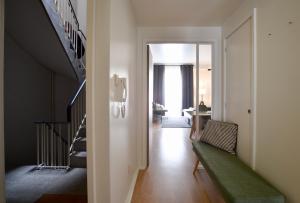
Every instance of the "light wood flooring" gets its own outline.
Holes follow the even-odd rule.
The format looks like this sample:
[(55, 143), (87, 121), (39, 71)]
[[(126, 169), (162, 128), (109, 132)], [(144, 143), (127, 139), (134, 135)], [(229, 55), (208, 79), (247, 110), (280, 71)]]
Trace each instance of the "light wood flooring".
[(192, 172), (196, 158), (192, 150), (191, 142), (189, 139), (190, 128), (183, 129), (179, 128), (160, 128), (159, 124), (154, 124), (152, 130), (150, 133), (150, 165), (146, 170), (140, 171), (136, 184), (132, 200), (132, 203), (224, 203), (223, 199), (216, 188), (211, 181), (208, 175), (204, 169), (199, 170), (194, 177)]
[(35, 203), (87, 203), (87, 195), (65, 195), (51, 194), (47, 194), (49, 195), (44, 195)]

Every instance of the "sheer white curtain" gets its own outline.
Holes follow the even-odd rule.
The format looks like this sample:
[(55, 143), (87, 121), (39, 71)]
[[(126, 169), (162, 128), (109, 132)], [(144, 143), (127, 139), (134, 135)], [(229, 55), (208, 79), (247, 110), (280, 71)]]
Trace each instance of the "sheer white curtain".
[(182, 80), (180, 66), (165, 66), (165, 94), (165, 108), (168, 110), (167, 115), (170, 116), (179, 116), (181, 115), (182, 107)]

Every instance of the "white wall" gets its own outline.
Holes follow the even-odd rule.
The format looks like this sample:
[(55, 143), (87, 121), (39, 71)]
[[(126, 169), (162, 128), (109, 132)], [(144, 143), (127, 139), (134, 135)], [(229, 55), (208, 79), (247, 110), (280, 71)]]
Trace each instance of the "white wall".
[(273, 0), (255, 1), (247, 0), (244, 3), (225, 24), (223, 28), (225, 36), (249, 16), (253, 8), (257, 7), (257, 102), (257, 125), (255, 149), (255, 170), (268, 180), (287, 196), (288, 203), (296, 203), (300, 202), (299, 186), (300, 178), (299, 172), (300, 168), (299, 143), (300, 143), (300, 128), (298, 127), (300, 111), (299, 105), (300, 101), (299, 89), (300, 83), (299, 79), (300, 75), (299, 63), (300, 43), (299, 39), (300, 33), (300, 1), (296, 0)]
[[(88, 6), (88, 50), (87, 54), (88, 58), (87, 71), (87, 128), (88, 150), (88, 176), (89, 196), (89, 202), (119, 203), (124, 201), (129, 202), (134, 188), (135, 180), (137, 174), (136, 125), (136, 101), (135, 97), (136, 59), (136, 27), (134, 17), (132, 12), (130, 0), (103, 0), (99, 1), (89, 1)], [(110, 110), (109, 91), (110, 78), (113, 74), (117, 74), (121, 77), (127, 77), (128, 97), (126, 107), (126, 117), (117, 119), (112, 117)]]
[(147, 146), (147, 96), (147, 43), (164, 43), (168, 42), (175, 43), (197, 43), (195, 42), (204, 43), (213, 43), (214, 48), (213, 49), (214, 52), (213, 57), (214, 64), (213, 65), (214, 69), (213, 74), (213, 102), (212, 106), (214, 110), (213, 115), (213, 119), (221, 119), (222, 115), (222, 97), (221, 56), (221, 27), (140, 27), (138, 30), (138, 49), (137, 55), (138, 59), (137, 64), (137, 95), (140, 95), (137, 99), (137, 122), (138, 130), (137, 128), (138, 142), (138, 159), (140, 168), (146, 168)]
[[(77, 4), (78, 4), (78, 0), (70, 0), (73, 7), (74, 8), (75, 12), (77, 12)], [(77, 14), (77, 13), (76, 13)]]
[[(136, 35), (137, 37), (136, 23), (134, 18), (130, 0), (111, 0), (111, 21), (110, 58), (110, 76), (117, 74), (121, 77), (127, 78), (128, 95), (126, 107), (126, 118), (115, 118), (110, 114), (110, 156), (111, 200), (112, 203), (118, 203), (123, 202), (127, 197), (132, 182), (137, 174), (137, 161), (136, 138), (136, 101), (135, 97), (136, 65)], [(112, 101), (110, 105), (112, 106)]]
[(71, 0), (72, 5), (76, 13), (77, 18), (80, 26), (80, 28), (86, 36), (87, 28), (87, 0)]
[[(149, 49), (149, 74), (149, 91), (148, 96), (149, 94), (149, 129), (153, 128), (152, 127), (153, 117), (153, 90), (154, 74), (154, 70), (153, 57), (150, 46)], [(151, 134), (151, 132), (148, 133)]]
[[(154, 117), (153, 112), (153, 99), (154, 77), (154, 70), (153, 55), (150, 46), (149, 47), (149, 80), (148, 84), (149, 92), (148, 94), (149, 98), (149, 108), (148, 106), (149, 116), (148, 114), (149, 119), (148, 126), (149, 126), (148, 137), (148, 151), (150, 147), (151, 149), (152, 139), (153, 136), (151, 136), (153, 132), (153, 121)], [(148, 165), (150, 157), (148, 153), (147, 162)]]
[(78, 0), (77, 5), (77, 15), (80, 27), (80, 28), (86, 36), (87, 26), (87, 0)]
[(5, 201), (5, 196), (4, 181), (5, 183), (4, 162), (4, 122), (4, 83), (4, 0), (0, 0), (0, 51), (0, 203), (4, 203)]

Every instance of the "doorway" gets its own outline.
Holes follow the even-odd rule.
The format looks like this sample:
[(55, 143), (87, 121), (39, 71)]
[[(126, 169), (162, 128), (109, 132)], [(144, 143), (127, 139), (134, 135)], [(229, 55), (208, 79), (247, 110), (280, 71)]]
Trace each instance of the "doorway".
[[(191, 148), (190, 134), (192, 125), (197, 125), (200, 130), (199, 122), (193, 122), (193, 115), (198, 116), (200, 102), (206, 107), (205, 112), (211, 115), (212, 83), (212, 44), (199, 44), (195, 43), (185, 44), (152, 44), (148, 45), (148, 129), (147, 146), (148, 150), (148, 165), (147, 169), (140, 172), (133, 197), (133, 202), (148, 201), (153, 202), (157, 200), (164, 202), (184, 201), (193, 202), (210, 202), (207, 196), (203, 197), (199, 190), (206, 183), (199, 181), (195, 181), (195, 177), (191, 175), (193, 164), (195, 160), (195, 155)], [(203, 171), (197, 175), (207, 178), (207, 172)], [(212, 195), (214, 200), (219, 201), (220, 197), (217, 195)], [(197, 134), (202, 132), (194, 132), (193, 139), (197, 139)], [(141, 191), (147, 195), (147, 197), (140, 196)], [(162, 185), (158, 191), (155, 187), (157, 185)], [(179, 190), (178, 185), (184, 185)], [(175, 196), (173, 191), (178, 191)], [(165, 199), (158, 199), (163, 196)]]
[[(157, 43), (148, 45), (148, 120), (147, 151), (148, 167), (151, 160), (150, 155), (151, 147), (153, 147), (153, 132), (185, 129), (185, 136), (188, 138), (198, 139), (202, 129), (199, 125), (199, 121), (198, 117), (199, 111), (206, 112), (208, 116), (204, 119), (210, 119), (212, 110), (212, 76), (213, 62), (212, 58), (213, 54), (213, 45), (209, 43), (187, 43), (183, 44), (177, 43)], [(198, 130), (192, 132), (191, 127)], [(193, 123), (194, 117), (197, 118)]]

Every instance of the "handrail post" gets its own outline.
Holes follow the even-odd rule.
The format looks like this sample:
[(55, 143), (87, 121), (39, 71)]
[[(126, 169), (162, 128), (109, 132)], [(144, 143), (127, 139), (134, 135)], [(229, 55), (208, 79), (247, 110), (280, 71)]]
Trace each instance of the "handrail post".
[(70, 123), (66, 124), (68, 125), (68, 154), (67, 159), (68, 157), (68, 163), (67, 164), (69, 168), (70, 166), (70, 152), (71, 148), (70, 150), (71, 138), (71, 133), (70, 135), (71, 131), (71, 124)]
[(46, 127), (47, 131), (46, 129), (46, 161), (48, 167), (49, 164), (49, 130), (47, 128), (49, 127), (47, 125)]
[(51, 124), (51, 130), (50, 145), (50, 149), (51, 153), (50, 151), (51, 161), (51, 166), (55, 165), (54, 164), (53, 161), (54, 163), (53, 158), (54, 156), (53, 151), (54, 153), (53, 146), (53, 142), (54, 130), (54, 126), (55, 125)]
[(41, 165), (40, 164), (39, 161), (40, 157), (39, 153), (40, 149), (40, 145), (39, 138), (40, 134), (39, 133), (39, 125), (36, 125), (36, 127), (37, 133), (36, 131), (37, 135), (37, 166)]
[(42, 143), (43, 151), (43, 163), (41, 164), (45, 165), (46, 161), (46, 138), (45, 140), (46, 133), (45, 124), (42, 124), (43, 132), (43, 136), (42, 134), (43, 140), (43, 145)]

